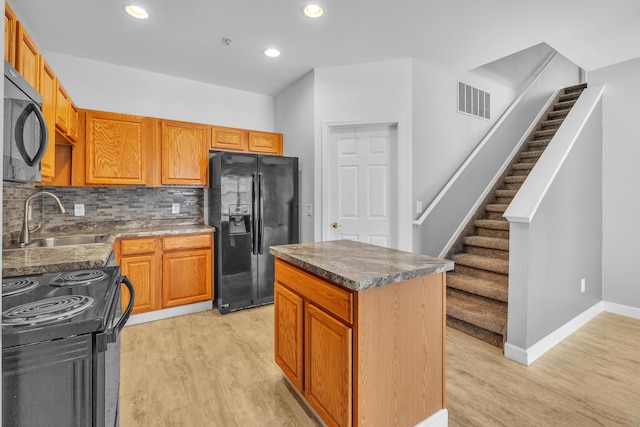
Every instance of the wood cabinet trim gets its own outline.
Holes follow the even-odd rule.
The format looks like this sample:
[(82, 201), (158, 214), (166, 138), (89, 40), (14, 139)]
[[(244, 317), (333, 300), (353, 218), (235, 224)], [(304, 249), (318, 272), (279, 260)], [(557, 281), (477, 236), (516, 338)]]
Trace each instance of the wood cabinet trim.
[(16, 59), (16, 47), (17, 31), (16, 27), (17, 19), (16, 15), (10, 7), (8, 3), (5, 2), (5, 58), (15, 69)]
[(305, 298), (311, 300), (318, 306), (322, 307), (341, 320), (349, 324), (353, 324), (353, 304), (354, 293), (297, 268), (277, 258), (275, 259), (275, 275), (281, 283)]
[(208, 248), (212, 247), (212, 234), (202, 234), (186, 235), (167, 237), (162, 237), (162, 251), (169, 251), (200, 248)]
[(128, 255), (150, 253), (155, 253), (157, 250), (157, 242), (155, 238), (126, 238), (120, 240), (120, 251), (121, 255)]
[(274, 324), (274, 334), (275, 340), (274, 345), (276, 362), (294, 385), (301, 392), (303, 392), (303, 375), (304, 371), (303, 366), (303, 310), (304, 306), (302, 297), (277, 282), (274, 285), (274, 311), (277, 315)]

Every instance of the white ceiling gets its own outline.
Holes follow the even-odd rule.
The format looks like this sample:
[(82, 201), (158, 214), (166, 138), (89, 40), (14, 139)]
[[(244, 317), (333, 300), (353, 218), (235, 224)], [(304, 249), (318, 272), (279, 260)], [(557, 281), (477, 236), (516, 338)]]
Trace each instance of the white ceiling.
[[(640, 57), (640, 0), (443, 0), (320, 0), (326, 10), (325, 16), (315, 20), (305, 17), (300, 11), (304, 3), (299, 0), (131, 0), (149, 11), (149, 19), (142, 21), (131, 18), (123, 11), (128, 0), (10, 0), (10, 4), (19, 17), (27, 23), (27, 29), (41, 49), (132, 67), (262, 94), (274, 95), (313, 68), (417, 57), (454, 73), (466, 71), (540, 43), (544, 41), (587, 71), (631, 59)], [(268, 47), (277, 47), (283, 54), (278, 58), (268, 58), (261, 52)], [(230, 45), (223, 45), (223, 36), (232, 39)]]

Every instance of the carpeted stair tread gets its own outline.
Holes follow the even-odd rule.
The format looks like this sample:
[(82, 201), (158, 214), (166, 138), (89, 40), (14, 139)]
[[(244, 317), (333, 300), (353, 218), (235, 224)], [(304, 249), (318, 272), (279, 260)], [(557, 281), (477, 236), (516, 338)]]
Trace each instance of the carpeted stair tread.
[(494, 346), (502, 349), (504, 345), (504, 338), (501, 334), (497, 334), (452, 317), (447, 315), (446, 320), (447, 327), (454, 329)]
[(572, 108), (576, 101), (574, 100), (571, 101), (559, 102), (554, 105), (554, 111), (563, 110)]
[(581, 83), (576, 85), (575, 85), (564, 88), (564, 90), (563, 90), (565, 94), (578, 91), (581, 92), (588, 87), (588, 84), (586, 83)]
[(489, 212), (501, 213), (505, 212), (508, 206), (507, 204), (489, 204), (485, 206), (485, 210)]
[(447, 289), (446, 295), (447, 301), (447, 315), (485, 329), (498, 334), (502, 334), (506, 327), (507, 315), (507, 304), (495, 300), (474, 295), (453, 289)]
[(484, 270), (495, 273), (508, 275), (509, 271), (509, 264), (508, 260), (465, 253), (460, 253), (453, 256), (454, 264), (460, 264), (460, 265), (474, 268)]
[(512, 165), (513, 170), (517, 170), (519, 171), (526, 170), (530, 170), (533, 168), (534, 164), (530, 163), (516, 163)]
[(498, 191), (497, 189), (494, 193), (496, 197), (514, 197), (516, 194), (518, 190), (500, 189)]
[(549, 128), (553, 128), (557, 129), (562, 123), (564, 119), (555, 119), (551, 120), (546, 120), (540, 123), (541, 127), (545, 129)]
[(508, 221), (506, 219), (502, 220), (497, 220), (482, 219), (474, 221), (474, 225), (477, 227), (493, 229), (498, 230), (504, 230), (508, 231), (510, 226)]
[(534, 134), (536, 138), (542, 138), (542, 137), (546, 138), (550, 138), (554, 136), (557, 131), (557, 127), (552, 129), (547, 129), (535, 131)]
[(543, 139), (538, 139), (528, 142), (528, 146), (531, 147), (537, 147), (535, 148), (541, 147), (546, 148), (550, 141), (550, 139), (546, 138), (541, 138)]
[(532, 158), (537, 160), (542, 154), (545, 151), (541, 150), (533, 150), (529, 151), (521, 152), (520, 157), (520, 161), (521, 163), (523, 159), (530, 159)]
[(509, 250), (509, 240), (500, 238), (482, 236), (478, 236), (472, 235), (473, 236), (468, 236), (463, 239), (464, 244), (467, 245), (480, 247), (500, 250), (507, 251)]
[(575, 91), (577, 92), (572, 92), (560, 95), (559, 98), (559, 102), (563, 102), (575, 100), (580, 96), (581, 92), (582, 91)]
[(451, 272), (446, 274), (447, 286), (448, 287), (503, 302), (508, 302), (508, 286), (497, 282), (483, 279), (472, 276)]
[(509, 176), (505, 177), (505, 183), (513, 184), (518, 183), (522, 183), (525, 181), (526, 177), (527, 176), (521, 175), (511, 175), (513, 176)]
[(552, 119), (561, 118), (559, 117), (565, 118), (568, 114), (570, 110), (571, 109), (567, 109), (563, 110), (553, 111), (548, 114), (547, 118)]

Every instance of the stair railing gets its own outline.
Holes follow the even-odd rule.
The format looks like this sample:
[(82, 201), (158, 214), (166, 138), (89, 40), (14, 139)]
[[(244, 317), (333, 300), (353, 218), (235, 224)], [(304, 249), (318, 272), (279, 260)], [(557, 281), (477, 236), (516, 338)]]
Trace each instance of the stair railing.
[[(429, 246), (423, 253), (436, 254), (441, 257), (445, 255), (484, 198), (494, 182), (498, 179), (530, 132), (535, 126), (546, 108), (552, 101), (555, 95), (548, 97), (549, 92), (576, 83), (571, 80), (573, 76), (564, 75), (550, 81), (541, 80), (547, 71), (553, 71), (553, 64), (558, 63), (557, 59), (560, 55), (554, 51), (532, 75), (525, 88), (501, 116), (487, 134), (474, 149), (429, 205), (413, 223), (416, 228), (424, 224), (423, 231)], [(484, 172), (498, 169), (498, 173), (481, 181), (476, 178), (477, 172), (474, 167)], [(499, 162), (490, 170), (481, 160)], [(523, 136), (516, 145), (512, 143), (514, 135)], [(529, 122), (530, 116), (539, 114), (533, 121)], [(496, 145), (500, 145), (499, 153), (494, 152)], [(517, 116), (516, 120), (507, 120)], [(469, 191), (470, 186), (476, 191)], [(558, 65), (562, 73), (562, 65)], [(455, 210), (459, 215), (452, 214)], [(553, 89), (548, 88), (553, 84)]]

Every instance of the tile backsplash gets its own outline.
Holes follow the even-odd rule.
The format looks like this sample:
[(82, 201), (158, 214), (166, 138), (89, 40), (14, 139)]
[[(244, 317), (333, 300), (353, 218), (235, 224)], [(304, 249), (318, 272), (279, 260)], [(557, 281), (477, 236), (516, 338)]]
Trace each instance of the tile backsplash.
[[(44, 229), (52, 229), (58, 227), (90, 222), (116, 222), (128, 220), (179, 220), (185, 223), (202, 223), (204, 208), (204, 190), (200, 188), (174, 187), (153, 188), (139, 187), (39, 187), (30, 184), (3, 182), (3, 242), (5, 246), (10, 241), (16, 239), (20, 231), (23, 219), (23, 208), (25, 199), (35, 192), (48, 191), (58, 196), (66, 210), (67, 214), (59, 214), (55, 202), (48, 198), (37, 198), (33, 200), (33, 212), (30, 224), (34, 226), (39, 223), (43, 224)], [(84, 204), (85, 216), (74, 216), (74, 204)], [(173, 203), (179, 203), (180, 213), (172, 213)]]

